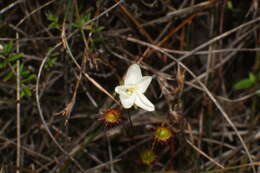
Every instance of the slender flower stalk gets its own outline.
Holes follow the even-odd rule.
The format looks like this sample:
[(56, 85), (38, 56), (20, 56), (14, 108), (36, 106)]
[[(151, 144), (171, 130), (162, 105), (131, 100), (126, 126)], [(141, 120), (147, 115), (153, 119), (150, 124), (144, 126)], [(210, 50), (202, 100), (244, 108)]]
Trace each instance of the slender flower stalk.
[(124, 83), (124, 85), (117, 86), (115, 89), (116, 93), (120, 94), (119, 95), (120, 100), (122, 104), (125, 109), (128, 109), (135, 105), (147, 111), (154, 111), (155, 109), (154, 105), (150, 102), (144, 94), (151, 82), (152, 78), (151, 76), (142, 76), (141, 70), (139, 65), (135, 64), (134, 64), (129, 67), (125, 76)]

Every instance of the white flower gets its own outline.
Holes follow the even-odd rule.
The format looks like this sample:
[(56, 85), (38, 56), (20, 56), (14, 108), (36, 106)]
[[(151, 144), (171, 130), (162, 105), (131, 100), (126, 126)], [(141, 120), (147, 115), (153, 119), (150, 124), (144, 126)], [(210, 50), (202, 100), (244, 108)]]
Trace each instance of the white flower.
[(124, 83), (124, 85), (118, 86), (114, 90), (119, 94), (120, 100), (124, 108), (127, 109), (133, 106), (134, 104), (139, 107), (147, 111), (154, 111), (155, 109), (154, 105), (148, 100), (144, 94), (144, 93), (147, 89), (153, 77), (149, 76), (142, 76), (140, 67), (136, 64), (134, 64), (129, 67), (125, 76)]

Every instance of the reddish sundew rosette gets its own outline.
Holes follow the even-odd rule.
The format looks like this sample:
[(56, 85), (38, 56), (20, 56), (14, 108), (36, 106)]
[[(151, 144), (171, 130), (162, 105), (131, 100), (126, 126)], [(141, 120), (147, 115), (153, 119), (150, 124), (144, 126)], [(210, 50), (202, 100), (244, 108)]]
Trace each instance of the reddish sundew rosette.
[(140, 155), (141, 162), (146, 165), (150, 165), (154, 163), (156, 159), (157, 156), (156, 155), (152, 149), (145, 149)]
[(154, 132), (154, 136), (155, 140), (161, 143), (165, 143), (169, 142), (173, 135), (171, 130), (169, 128), (163, 127), (157, 127)]
[(111, 126), (119, 124), (121, 120), (121, 113), (119, 109), (110, 109), (106, 111), (105, 111), (100, 119), (101, 120), (103, 120), (104, 121), (106, 125)]

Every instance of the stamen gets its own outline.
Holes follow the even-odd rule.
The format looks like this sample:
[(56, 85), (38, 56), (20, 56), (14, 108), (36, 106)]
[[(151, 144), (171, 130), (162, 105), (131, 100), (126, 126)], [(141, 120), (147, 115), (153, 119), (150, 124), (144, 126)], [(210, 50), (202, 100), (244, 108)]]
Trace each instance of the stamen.
[(134, 88), (128, 88), (127, 87), (126, 92), (128, 95), (132, 95), (136, 90), (136, 88), (132, 87)]

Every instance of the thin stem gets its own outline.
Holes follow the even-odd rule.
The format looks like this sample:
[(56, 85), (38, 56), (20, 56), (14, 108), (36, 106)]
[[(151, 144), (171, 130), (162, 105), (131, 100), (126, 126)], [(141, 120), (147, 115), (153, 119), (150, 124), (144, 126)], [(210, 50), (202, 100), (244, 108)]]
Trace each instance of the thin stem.
[[(18, 59), (16, 63), (16, 81), (16, 85), (17, 91), (16, 96), (17, 102), (16, 106), (17, 112), (16, 116), (17, 122), (16, 124), (17, 128), (17, 145), (16, 166), (17, 168), (16, 173), (20, 173), (20, 169), (19, 171), (20, 166), (21, 146), (21, 139), (20, 137), (21, 131), (20, 116), (21, 118), (20, 103), (20, 98), (21, 100), (20, 92), (21, 88), (20, 90), (21, 81), (20, 76), (20, 60)], [(19, 43), (18, 38), (19, 40), (19, 35), (20, 34), (16, 33), (17, 42), (16, 43), (16, 50), (18, 54), (19, 52)]]

